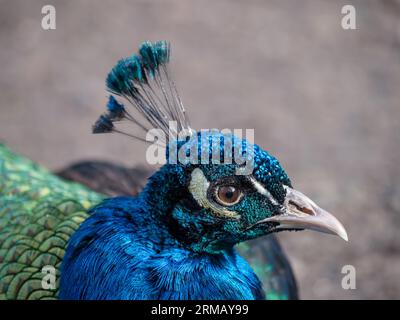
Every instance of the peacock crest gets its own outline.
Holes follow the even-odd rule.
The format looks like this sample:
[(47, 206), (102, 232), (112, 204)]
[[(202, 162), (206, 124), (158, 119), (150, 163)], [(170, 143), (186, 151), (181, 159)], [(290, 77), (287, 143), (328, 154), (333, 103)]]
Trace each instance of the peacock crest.
[[(166, 41), (158, 41), (154, 42), (146, 41), (140, 45), (138, 53), (118, 61), (106, 78), (106, 87), (111, 94), (107, 105), (107, 112), (101, 115), (93, 126), (93, 133), (107, 133), (114, 132), (124, 134), (139, 140), (146, 142), (145, 135), (151, 133), (151, 129), (156, 128), (162, 130), (167, 141), (158, 141), (166, 146), (168, 137), (171, 133), (175, 135), (184, 130), (191, 132), (188, 118), (184, 107), (170, 74), (168, 66), (170, 59), (170, 44)], [(135, 124), (136, 132), (127, 131), (120, 128), (124, 119)], [(115, 96), (125, 99), (132, 108), (126, 108)], [(170, 126), (171, 121), (176, 125)]]

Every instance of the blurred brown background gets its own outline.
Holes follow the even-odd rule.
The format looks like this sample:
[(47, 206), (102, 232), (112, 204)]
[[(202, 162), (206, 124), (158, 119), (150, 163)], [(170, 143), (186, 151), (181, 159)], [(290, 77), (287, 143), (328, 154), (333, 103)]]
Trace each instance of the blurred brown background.
[[(91, 124), (104, 109), (107, 95), (104, 84), (106, 74), (117, 60), (134, 52), (141, 41), (166, 39), (172, 42), (172, 71), (195, 128), (255, 128), (256, 142), (279, 158), (296, 187), (339, 218), (348, 230), (350, 242), (346, 243), (338, 238), (311, 232), (279, 234), (280, 239), (292, 262), (298, 281), (302, 298), (342, 299), (359, 298), (400, 298), (400, 149), (400, 1), (330, 1), (326, 0), (224, 1), (98, 1), (90, 0), (54, 1), (2, 0), (0, 19), (0, 139), (15, 150), (52, 169), (57, 169), (74, 161), (85, 159), (107, 159), (130, 165), (145, 163), (145, 145), (119, 136), (90, 134)], [(53, 4), (57, 11), (57, 30), (45, 31), (41, 28), (41, 7), (46, 4)], [(357, 30), (341, 29), (341, 6), (351, 3), (357, 10)], [(357, 290), (341, 289), (341, 267), (348, 264), (354, 265), (357, 272)]]

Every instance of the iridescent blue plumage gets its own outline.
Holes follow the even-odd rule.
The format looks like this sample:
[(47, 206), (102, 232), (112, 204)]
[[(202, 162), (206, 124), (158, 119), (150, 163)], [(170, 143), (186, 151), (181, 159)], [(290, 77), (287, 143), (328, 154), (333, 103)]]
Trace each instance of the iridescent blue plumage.
[[(301, 193), (293, 189), (290, 180), (276, 158), (253, 143), (229, 133), (216, 130), (198, 133), (190, 127), (183, 107), (167, 69), (170, 51), (169, 44), (163, 40), (155, 43), (145, 42), (139, 47), (139, 54), (120, 60), (107, 77), (107, 88), (113, 93), (127, 100), (145, 121), (141, 122), (111, 95), (107, 107), (109, 112), (102, 115), (93, 128), (94, 133), (107, 132), (122, 132), (114, 127), (114, 122), (125, 119), (132, 122), (144, 130), (154, 127), (169, 135), (171, 120), (177, 124), (174, 133), (183, 129), (186, 135), (165, 138), (166, 163), (149, 180), (142, 193), (135, 197), (122, 197), (106, 200), (90, 211), (91, 216), (84, 222), (71, 238), (62, 264), (60, 297), (67, 299), (261, 299), (265, 297), (260, 281), (245, 260), (238, 255), (234, 248), (236, 244), (282, 230), (296, 230), (309, 227), (347, 237), (341, 224)], [(296, 293), (269, 291), (267, 297), (293, 297)], [(286, 288), (295, 287), (291, 275)], [(274, 251), (269, 254), (273, 257), (282, 257)], [(271, 250), (280, 250), (278, 245)], [(270, 269), (277, 270), (273, 264)]]
[[(137, 198), (127, 197), (110, 199), (91, 210), (92, 216), (84, 222), (71, 239), (63, 262), (60, 297), (66, 299), (264, 299), (264, 294), (261, 283), (245, 260), (238, 255), (233, 246), (244, 240), (257, 237), (265, 233), (263, 229), (255, 229), (244, 232), (244, 227), (252, 224), (272, 211), (272, 203), (262, 208), (257, 205), (258, 201), (262, 201), (257, 193), (250, 193), (245, 200), (232, 209), (249, 213), (240, 221), (222, 219), (196, 204), (187, 187), (193, 165), (189, 164), (166, 164), (150, 178), (144, 190)], [(230, 177), (235, 171), (236, 165), (202, 165), (198, 165), (209, 180)], [(279, 181), (284, 172), (280, 167), (279, 174), (270, 175), (272, 168), (269, 164), (279, 164), (262, 149), (255, 146), (256, 151), (255, 158), (268, 159), (265, 166), (257, 166), (254, 171), (260, 170), (265, 173), (265, 179)], [(278, 198), (281, 189), (271, 190)], [(243, 141), (235, 137), (235, 141)]]
[(107, 104), (108, 114), (108, 118), (111, 120), (120, 120), (124, 118), (126, 112), (125, 109), (124, 105), (118, 102), (114, 97), (115, 96), (110, 95), (109, 100)]
[(184, 248), (170, 233), (172, 226), (163, 220), (163, 212), (155, 212), (151, 204), (146, 203), (143, 196), (136, 198), (115, 198), (107, 201), (92, 210), (92, 216), (83, 223), (79, 230), (70, 240), (68, 250), (65, 256), (62, 272), (60, 298), (65, 299), (262, 299), (264, 295), (261, 289), (261, 284), (247, 263), (232, 248), (217, 254), (200, 254)]

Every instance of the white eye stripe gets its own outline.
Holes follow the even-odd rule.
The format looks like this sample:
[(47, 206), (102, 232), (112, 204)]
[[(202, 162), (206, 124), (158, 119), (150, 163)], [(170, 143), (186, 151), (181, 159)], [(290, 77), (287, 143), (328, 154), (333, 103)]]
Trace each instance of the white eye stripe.
[(197, 168), (196, 167), (191, 174), (191, 179), (188, 188), (192, 195), (199, 205), (204, 207), (206, 203), (205, 202), (207, 198), (207, 191), (210, 185), (208, 181), (201, 170)]
[(210, 202), (207, 198), (207, 192), (210, 185), (209, 181), (207, 179), (204, 175), (201, 169), (195, 168), (191, 174), (191, 179), (188, 188), (193, 197), (200, 206), (206, 208), (213, 210), (217, 216), (227, 218), (232, 218), (239, 219), (240, 215), (237, 212), (228, 210), (223, 207), (216, 204)]
[(275, 205), (279, 205), (278, 201), (274, 198), (270, 192), (265, 188), (253, 177), (249, 177), (250, 180), (253, 185), (257, 191), (261, 194), (265, 196)]

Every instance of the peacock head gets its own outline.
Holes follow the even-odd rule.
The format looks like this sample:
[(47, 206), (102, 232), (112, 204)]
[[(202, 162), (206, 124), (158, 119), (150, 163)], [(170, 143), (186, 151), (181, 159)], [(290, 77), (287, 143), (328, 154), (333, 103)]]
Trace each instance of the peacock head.
[[(153, 146), (164, 148), (166, 164), (151, 178), (144, 192), (160, 213), (160, 219), (177, 241), (197, 252), (219, 252), (240, 242), (283, 230), (296, 230), (309, 229), (337, 235), (347, 241), (347, 235), (343, 226), (333, 215), (322, 209), (306, 196), (293, 188), (290, 180), (278, 160), (250, 140), (223, 130), (204, 130), (197, 132), (191, 128), (187, 116), (168, 70), (170, 47), (164, 40), (155, 43), (145, 42), (140, 46), (138, 54), (119, 61), (107, 77), (107, 86), (110, 92), (126, 99), (133, 107), (130, 111), (111, 94), (108, 105), (108, 111), (100, 117), (93, 127), (93, 133), (118, 132), (148, 142), (153, 142)], [(131, 122), (145, 133), (145, 138), (136, 133), (123, 131), (116, 126), (123, 120)]]

